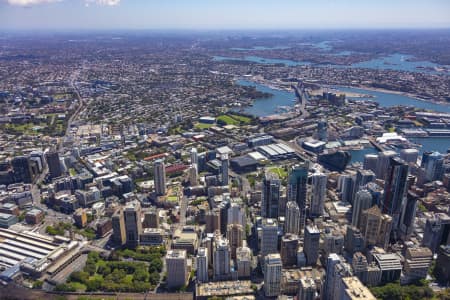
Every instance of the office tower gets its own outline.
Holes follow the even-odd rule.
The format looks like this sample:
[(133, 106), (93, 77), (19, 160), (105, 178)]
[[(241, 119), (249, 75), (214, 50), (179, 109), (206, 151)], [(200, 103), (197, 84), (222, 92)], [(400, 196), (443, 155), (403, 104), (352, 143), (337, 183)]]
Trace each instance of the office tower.
[(300, 232), (304, 232), (303, 231), (305, 227), (306, 217), (307, 193), (307, 186), (309, 165), (309, 161), (306, 161), (301, 164), (296, 165), (291, 167), (288, 179), (288, 201), (294, 201), (297, 203), (300, 210)]
[(317, 137), (320, 141), (324, 141), (324, 142), (328, 141), (328, 134), (327, 129), (328, 125), (326, 120), (323, 120), (319, 121), (317, 125), (318, 125), (317, 130)]
[(32, 173), (30, 161), (27, 157), (23, 156), (17, 156), (12, 159), (11, 164), (13, 168), (14, 174), (14, 182), (32, 183), (34, 178)]
[(402, 149), (400, 152), (400, 158), (404, 160), (405, 162), (413, 164), (416, 164), (418, 159), (419, 151), (416, 149)]
[(196, 258), (196, 273), (197, 281), (202, 282), (208, 282), (208, 249), (201, 246), (198, 250)]
[(326, 274), (323, 290), (323, 298), (324, 300), (333, 299), (334, 285), (334, 270), (336, 265), (340, 263), (341, 263), (341, 258), (338, 254), (334, 253), (332, 253), (327, 257), (326, 264)]
[(274, 219), (264, 219), (262, 220), (261, 243), (260, 252), (262, 256), (266, 256), (268, 254), (273, 253), (277, 253), (278, 251), (278, 225), (276, 220)]
[(228, 186), (229, 182), (229, 161), (228, 154), (223, 154), (221, 157), (221, 181), (223, 186)]
[(220, 215), (220, 232), (224, 235), (225, 235), (227, 231), (228, 211), (231, 206), (230, 200), (229, 197), (225, 197), (222, 201), (218, 206), (219, 211)]
[(427, 247), (434, 253), (436, 253), (440, 245), (446, 245), (450, 243), (450, 218), (447, 214), (441, 213), (437, 213), (432, 216), (427, 218), (425, 225), (424, 235), (423, 236), (422, 245)]
[(416, 213), (418, 200), (419, 196), (409, 190), (406, 197), (406, 201), (402, 213), (400, 221), (400, 227), (399, 227), (401, 234), (402, 239), (405, 240), (409, 239), (414, 229), (414, 224)]
[(218, 209), (214, 209), (214, 210), (207, 211), (205, 215), (205, 220), (206, 224), (205, 229), (205, 233), (213, 233), (217, 230), (220, 230), (221, 227), (220, 222), (220, 212)]
[(393, 220), (393, 233), (395, 238), (397, 232), (400, 220), (402, 206), (403, 204), (403, 200), (406, 195), (407, 189), (407, 181), (409, 169), (409, 165), (404, 162), (404, 161), (397, 157), (391, 157), (387, 172), (384, 193), (384, 200), (381, 207), (382, 213), (387, 214), (391, 216)]
[(123, 245), (126, 243), (126, 233), (124, 215), (122, 209), (119, 209), (112, 217), (112, 226), (113, 230), (112, 239), (116, 244)]
[(311, 218), (322, 216), (323, 212), (325, 199), (327, 190), (327, 175), (322, 173), (316, 173), (312, 175), (312, 190), (311, 194), (310, 213)]
[(401, 274), (402, 270), (401, 258), (398, 254), (394, 253), (372, 253), (373, 260), (374, 260), (381, 270), (381, 283), (389, 283), (400, 279)]
[(62, 171), (61, 164), (58, 152), (54, 151), (52, 151), (46, 153), (46, 159), (48, 166), (50, 177), (50, 178), (54, 178), (59, 177), (62, 175)]
[(368, 262), (366, 256), (360, 252), (355, 252), (353, 255), (352, 262), (353, 274), (359, 278), (362, 282), (365, 282), (366, 280), (368, 268)]
[(264, 292), (266, 297), (274, 297), (278, 296), (281, 292), (281, 286), (282, 264), (280, 254), (276, 253), (271, 253), (273, 254), (269, 254), (265, 257), (264, 274)]
[(286, 206), (285, 227), (285, 233), (299, 234), (300, 232), (300, 210), (297, 203), (293, 201), (289, 201)]
[(262, 183), (262, 194), (261, 213), (262, 217), (271, 218), (278, 218), (278, 207), (280, 198), (280, 194), (281, 182), (277, 175), (274, 173), (269, 171), (265, 171), (265, 176)]
[(139, 201), (133, 201), (126, 204), (124, 211), (124, 216), (126, 235), (126, 243), (127, 247), (134, 248), (139, 245), (139, 237), (142, 232), (141, 213), (141, 209)]
[(381, 206), (381, 204), (384, 198), (384, 189), (379, 185), (374, 182), (369, 182), (365, 187), (365, 189), (371, 193), (372, 199), (372, 205), (376, 205)]
[(239, 224), (229, 224), (227, 227), (227, 237), (228, 241), (231, 251), (231, 258), (234, 259), (236, 258), (236, 252), (237, 248), (242, 247), (245, 234), (243, 226)]
[(190, 154), (190, 161), (191, 165), (195, 165), (198, 169), (198, 153), (196, 148), (195, 147), (191, 149)]
[(358, 170), (356, 174), (353, 189), (352, 202), (351, 202), (353, 205), (356, 195), (356, 193), (360, 190), (367, 184), (370, 182), (374, 181), (376, 178), (375, 174), (370, 170)]
[(406, 250), (404, 266), (404, 272), (408, 282), (411, 282), (426, 278), (433, 259), (433, 253), (429, 248), (425, 247), (415, 247), (413, 248), (411, 247)]
[(391, 164), (391, 158), (395, 157), (398, 154), (394, 151), (390, 150), (386, 151), (379, 152), (378, 157), (377, 163), (376, 174), (377, 178), (382, 179), (386, 179), (386, 175), (388, 171), (388, 169)]
[(371, 300), (375, 300), (377, 299), (371, 292), (357, 277), (353, 277), (349, 276), (350, 277), (345, 277), (341, 279), (341, 287), (337, 299), (342, 300), (353, 300), (358, 299)]
[(428, 151), (424, 151), (422, 155), (421, 163), (420, 165), (423, 169), (427, 163), (428, 159), (429, 159), (429, 157), (433, 152)]
[(142, 226), (145, 228), (159, 228), (159, 209), (155, 207), (151, 207), (151, 208), (145, 211), (144, 212), (144, 218)]
[(317, 295), (317, 287), (315, 282), (313, 278), (300, 278), (300, 285), (297, 299), (300, 300), (315, 300)]
[(434, 274), (435, 274), (438, 281), (439, 282), (448, 286), (450, 282), (450, 245), (441, 245), (438, 250), (437, 254), (437, 258), (435, 266), (435, 270)]
[(359, 227), (359, 223), (362, 212), (368, 209), (372, 206), (372, 197), (369, 191), (365, 190), (361, 190), (356, 193), (352, 209), (352, 225), (355, 227)]
[(297, 252), (299, 241), (299, 239), (297, 235), (289, 234), (287, 234), (283, 236), (281, 240), (280, 253), (283, 265), (283, 266), (288, 267), (293, 266), (297, 264)]
[(246, 216), (244, 208), (242, 204), (243, 203), (235, 202), (231, 202), (229, 207), (228, 210), (228, 220), (227, 225), (234, 224), (239, 224), (245, 227), (246, 223)]
[(227, 280), (231, 277), (230, 268), (230, 253), (228, 241), (220, 236), (217, 236), (214, 241), (213, 265), (214, 280)]
[(429, 181), (433, 181), (440, 180), (442, 179), (443, 171), (443, 167), (444, 159), (443, 155), (438, 152), (434, 152), (430, 154), (429, 154), (424, 165), (425, 172), (426, 178)]
[(346, 175), (341, 175), (339, 178), (339, 183), (341, 195), (341, 199), (343, 202), (347, 202), (351, 203), (352, 199), (353, 188), (354, 182), (353, 178), (351, 175), (345, 174)]
[(378, 206), (374, 205), (373, 207), (365, 211), (361, 214), (360, 227), (361, 232), (364, 237), (365, 246), (372, 246), (376, 245), (383, 248), (386, 248), (388, 244), (390, 235), (392, 228), (392, 218), (388, 215), (382, 214)]
[(343, 250), (344, 246), (344, 237), (342, 233), (338, 230), (333, 229), (329, 228), (326, 228), (325, 231), (323, 238), (323, 246), (324, 256), (326, 257), (328, 254), (333, 253), (341, 254)]
[(236, 250), (236, 262), (238, 274), (238, 278), (249, 278), (251, 274), (252, 255), (251, 252), (250, 248), (246, 247), (241, 247)]
[(192, 186), (196, 186), (198, 182), (198, 175), (197, 166), (193, 164), (190, 165), (188, 172), (188, 176), (189, 184)]
[(305, 227), (304, 246), (304, 251), (306, 258), (306, 262), (308, 266), (312, 265), (316, 265), (317, 260), (319, 256), (319, 251), (320, 233), (319, 229), (314, 225), (308, 225)]
[(358, 228), (353, 226), (347, 226), (346, 229), (346, 233), (344, 241), (344, 246), (347, 251), (351, 254), (363, 251), (364, 247), (364, 240), (363, 236)]
[(376, 172), (377, 168), (378, 156), (377, 154), (367, 154), (364, 156), (363, 169), (368, 170), (372, 170), (370, 171)]
[(161, 196), (166, 194), (166, 176), (165, 165), (164, 160), (160, 159), (154, 162), (154, 179), (155, 191), (158, 196)]
[(174, 249), (176, 250), (168, 250), (165, 258), (167, 271), (167, 278), (166, 280), (168, 288), (177, 288), (182, 287), (186, 284), (188, 279), (187, 264), (187, 255), (186, 250)]

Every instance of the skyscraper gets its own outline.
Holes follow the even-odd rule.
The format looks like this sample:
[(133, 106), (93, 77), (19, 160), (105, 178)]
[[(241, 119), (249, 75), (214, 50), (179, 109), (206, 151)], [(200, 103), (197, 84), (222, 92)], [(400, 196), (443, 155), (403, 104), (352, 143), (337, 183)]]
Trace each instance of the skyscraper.
[(402, 149), (400, 152), (400, 158), (407, 162), (407, 163), (411, 163), (416, 164), (418, 159), (419, 151), (416, 149)]
[(317, 125), (318, 125), (317, 130), (317, 138), (321, 141), (328, 141), (328, 134), (327, 130), (328, 124), (326, 120), (320, 120)]
[(217, 236), (214, 241), (213, 264), (214, 280), (227, 280), (231, 277), (230, 268), (230, 255), (229, 244), (227, 240), (220, 236)]
[(289, 201), (286, 206), (285, 227), (285, 233), (299, 234), (300, 232), (300, 210), (297, 203), (293, 201)]
[(30, 159), (24, 156), (17, 156), (12, 159), (11, 164), (13, 168), (14, 174), (14, 182), (32, 183), (34, 178), (32, 172), (30, 163)]
[(192, 186), (196, 186), (198, 182), (198, 175), (197, 166), (195, 164), (191, 164), (188, 171), (189, 179), (189, 184)]
[(379, 152), (378, 156), (376, 174), (378, 179), (386, 179), (386, 175), (389, 167), (391, 163), (391, 158), (395, 157), (398, 154), (394, 151), (390, 150), (387, 151)]
[(165, 195), (166, 193), (166, 178), (165, 165), (164, 160), (160, 159), (161, 160), (156, 160), (154, 163), (154, 177), (155, 191), (158, 196)]
[(376, 177), (374, 173), (370, 170), (358, 170), (355, 177), (355, 180), (353, 188), (352, 204), (353, 204), (357, 192), (370, 182), (374, 181)]
[(273, 253), (277, 253), (278, 251), (278, 225), (275, 219), (263, 219), (262, 222), (261, 243), (261, 247), (260, 248), (262, 256), (266, 256), (268, 254)]
[(46, 153), (46, 160), (48, 165), (50, 177), (51, 179), (58, 177), (62, 175), (62, 171), (61, 164), (58, 152), (54, 151), (51, 151)]
[(227, 219), (228, 219), (227, 223), (228, 225), (233, 224), (239, 224), (245, 227), (246, 223), (246, 215), (242, 203), (238, 202), (231, 202), (228, 211)]
[(401, 234), (402, 239), (405, 240), (409, 239), (414, 229), (414, 224), (419, 196), (412, 192), (408, 192), (406, 197), (406, 201), (403, 209), (399, 227)]
[(231, 258), (234, 259), (236, 258), (236, 252), (237, 248), (242, 247), (243, 245), (244, 236), (245, 234), (243, 226), (239, 224), (229, 224), (227, 228), (227, 237), (231, 252)]
[(208, 282), (208, 249), (201, 246), (198, 250), (196, 258), (196, 267), (197, 281), (202, 282)]
[(323, 214), (324, 204), (326, 195), (327, 175), (322, 173), (316, 173), (312, 175), (312, 189), (311, 196), (310, 213), (311, 217), (318, 217)]
[(190, 152), (190, 160), (191, 164), (196, 166), (198, 169), (198, 153), (196, 148), (194, 147), (193, 147)]
[(390, 157), (389, 164), (387, 170), (385, 186), (384, 191), (384, 200), (381, 207), (382, 213), (387, 214), (391, 216), (393, 220), (393, 232), (395, 236), (399, 225), (403, 200), (406, 194), (407, 190), (407, 182), (409, 169), (409, 165), (398, 157)]
[(424, 167), (427, 181), (434, 181), (439, 180), (442, 178), (443, 172), (443, 166), (444, 160), (443, 155), (438, 152), (434, 152), (429, 155), (425, 162)]
[(128, 202), (124, 210), (124, 216), (126, 236), (126, 245), (131, 248), (136, 248), (139, 244), (139, 237), (142, 232), (141, 213), (141, 207), (139, 201), (131, 201), (133, 202)]
[(291, 234), (287, 234), (283, 236), (281, 240), (280, 253), (283, 264), (283, 266), (290, 267), (296, 265), (297, 261), (297, 254), (299, 239), (297, 235)]
[(223, 186), (227, 186), (229, 183), (229, 161), (228, 154), (223, 154), (221, 157), (221, 181)]
[(297, 203), (300, 210), (300, 232), (302, 232), (305, 226), (306, 216), (307, 192), (307, 185), (309, 165), (309, 161), (306, 161), (301, 164), (293, 166), (290, 171), (288, 181), (288, 201), (294, 201)]
[(323, 297), (324, 300), (329, 300), (334, 299), (335, 287), (335, 280), (336, 282), (335, 273), (335, 266), (340, 263), (341, 263), (342, 259), (339, 255), (335, 253), (331, 253), (328, 257), (326, 263), (326, 277), (324, 286)]
[(112, 227), (113, 229), (112, 240), (116, 243), (120, 245), (124, 245), (126, 242), (126, 232), (125, 225), (124, 214), (122, 209), (119, 209), (112, 217)]
[(376, 172), (377, 168), (378, 156), (377, 154), (367, 154), (364, 156), (363, 169), (368, 170), (372, 170), (370, 171)]
[(422, 246), (423, 245), (430, 248), (433, 253), (436, 253), (440, 245), (448, 245), (450, 242), (450, 218), (447, 214), (441, 213), (437, 213), (432, 216), (427, 218), (425, 226), (424, 234), (422, 242)]
[(361, 217), (362, 212), (368, 209), (372, 206), (372, 197), (370, 193), (366, 190), (361, 190), (356, 193), (355, 199), (353, 204), (352, 217), (352, 225), (356, 227), (359, 227), (360, 215)]
[(269, 254), (265, 257), (264, 274), (264, 292), (266, 297), (274, 297), (278, 296), (281, 292), (281, 286), (282, 264), (280, 254), (276, 253)]
[(238, 278), (246, 278), (250, 277), (251, 273), (251, 270), (252, 256), (250, 248), (246, 247), (242, 247), (237, 249), (236, 254), (236, 262), (238, 274)]
[(303, 249), (306, 257), (307, 263), (307, 265), (316, 265), (317, 260), (319, 256), (320, 231), (319, 230), (315, 225), (308, 225), (305, 229), (304, 243), (304, 247)]
[(262, 194), (261, 213), (262, 217), (271, 218), (278, 218), (278, 208), (280, 199), (280, 195), (281, 181), (275, 173), (266, 170), (262, 185)]
[(364, 211), (361, 215), (361, 219), (359, 223), (361, 232), (364, 237), (365, 245), (368, 246), (372, 246), (376, 245), (383, 248), (386, 248), (388, 243), (392, 227), (392, 218), (388, 215), (382, 214), (378, 206), (374, 204), (374, 206)]
[(187, 255), (186, 250), (174, 249), (176, 250), (169, 250), (167, 253), (165, 258), (167, 271), (167, 286), (170, 288), (178, 288), (184, 286), (186, 283), (188, 278), (187, 265)]
[(344, 174), (339, 177), (339, 184), (340, 188), (341, 200), (344, 202), (351, 202), (352, 200), (352, 195), (353, 191), (354, 181), (352, 176), (348, 174)]

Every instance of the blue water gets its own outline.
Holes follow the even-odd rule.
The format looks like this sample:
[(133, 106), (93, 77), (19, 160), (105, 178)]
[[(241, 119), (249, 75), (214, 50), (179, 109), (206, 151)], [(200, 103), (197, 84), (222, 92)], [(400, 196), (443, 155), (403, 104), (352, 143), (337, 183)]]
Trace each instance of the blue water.
[[(399, 54), (393, 54), (393, 55), (353, 64), (349, 66), (337, 65), (330, 64), (326, 66), (337, 68), (363, 68), (385, 70), (390, 70), (414, 72), (418, 72), (432, 74), (445, 74), (450, 75), (450, 71), (444, 72), (438, 72), (434, 70), (416, 68), (419, 67), (428, 67), (430, 68), (439, 67), (439, 65), (431, 62), (423, 61), (407, 61), (411, 56)], [(214, 56), (212, 60), (219, 61), (231, 60), (238, 61), (246, 61), (264, 64), (283, 64), (287, 66), (311, 65), (311, 62), (303, 61), (296, 61), (284, 59), (275, 59), (256, 56), (246, 56), (242, 58), (218, 56)], [(347, 51), (343, 51), (336, 54), (337, 55), (349, 55), (353, 52)], [(317, 66), (321, 66), (320, 64), (316, 64)]]
[(341, 87), (339, 86), (334, 88), (344, 92), (350, 92), (362, 94), (367, 94), (375, 97), (373, 98), (353, 98), (349, 97), (349, 99), (362, 100), (370, 100), (375, 101), (379, 103), (381, 107), (387, 107), (399, 105), (408, 106), (440, 112), (450, 113), (450, 105), (439, 104), (423, 101), (410, 97), (398, 94), (387, 93), (357, 88)]
[(295, 98), (295, 93), (291, 92), (280, 90), (270, 88), (270, 87), (253, 82), (245, 80), (238, 80), (237, 83), (243, 86), (251, 86), (255, 87), (257, 91), (274, 94), (269, 98), (258, 98), (253, 102), (253, 106), (246, 107), (244, 111), (248, 113), (257, 117), (262, 117), (275, 114), (277, 113), (276, 110), (278, 106), (293, 106)]
[(349, 151), (351, 155), (351, 159), (350, 163), (361, 162), (361, 164), (364, 160), (364, 156), (367, 154), (371, 154), (373, 153), (377, 154), (378, 153), (377, 149), (371, 146), (360, 150), (353, 150)]
[(257, 63), (264, 64), (282, 64), (286, 66), (310, 65), (312, 64), (309, 62), (300, 61), (296, 61), (281, 59), (274, 59), (266, 58), (255, 56), (246, 56), (243, 58), (228, 57), (220, 56), (214, 56), (213, 59), (215, 61), (224, 61), (228, 60), (235, 61), (244, 61)]
[(423, 145), (421, 149), (419, 149), (421, 154), (424, 151), (437, 151), (441, 153), (447, 153), (447, 150), (450, 149), (450, 138), (446, 137), (427, 137), (425, 138), (407, 138), (412, 142)]

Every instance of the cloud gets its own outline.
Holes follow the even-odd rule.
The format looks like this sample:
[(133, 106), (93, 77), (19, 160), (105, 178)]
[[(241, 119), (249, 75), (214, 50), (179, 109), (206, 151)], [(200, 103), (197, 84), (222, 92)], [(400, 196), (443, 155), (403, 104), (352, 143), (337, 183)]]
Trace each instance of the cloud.
[(56, 2), (60, 2), (62, 0), (7, 0), (8, 4), (18, 6), (28, 6), (41, 4), (48, 3)]
[(111, 6), (115, 6), (119, 4), (120, 2), (120, 0), (85, 0), (86, 6), (89, 6), (89, 4), (94, 3), (98, 4), (99, 5)]

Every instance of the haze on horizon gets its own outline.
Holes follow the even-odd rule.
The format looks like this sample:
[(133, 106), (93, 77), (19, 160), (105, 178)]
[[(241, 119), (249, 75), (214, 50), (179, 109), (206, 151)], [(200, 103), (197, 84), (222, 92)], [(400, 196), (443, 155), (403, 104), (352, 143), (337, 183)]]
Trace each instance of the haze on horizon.
[(364, 29), (392, 28), (450, 28), (450, 0), (384, 0), (372, 1), (350, 0), (279, 0), (275, 1), (263, 0), (114, 0), (0, 0), (0, 30), (65, 30), (166, 29), (182, 29), (209, 30), (232, 29), (347, 29), (355, 28)]

